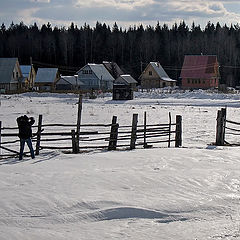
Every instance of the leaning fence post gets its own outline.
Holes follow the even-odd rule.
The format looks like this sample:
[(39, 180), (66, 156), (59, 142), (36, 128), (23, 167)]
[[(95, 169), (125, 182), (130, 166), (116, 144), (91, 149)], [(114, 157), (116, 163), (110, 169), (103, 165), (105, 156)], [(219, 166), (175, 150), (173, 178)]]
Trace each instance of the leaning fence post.
[(133, 114), (132, 124), (131, 139), (130, 145), (130, 149), (135, 149), (135, 146), (137, 138), (137, 128), (138, 118), (138, 114)]
[(82, 96), (80, 93), (79, 95), (78, 108), (77, 123), (77, 128), (76, 133), (77, 131), (76, 140), (76, 152), (79, 153), (79, 148), (80, 132), (81, 119), (82, 111)]
[(182, 117), (181, 115), (177, 115), (176, 118), (176, 127), (175, 142), (175, 147), (179, 147), (182, 146)]
[(75, 130), (71, 130), (72, 142), (72, 152), (74, 153), (78, 153), (77, 149), (76, 138), (76, 134)]
[(36, 149), (36, 153), (34, 154), (39, 155), (40, 145), (41, 136), (42, 126), (42, 115), (39, 115), (38, 124), (37, 136)]
[(113, 116), (112, 121), (111, 131), (110, 136), (108, 149), (109, 151), (112, 150), (116, 150), (117, 142), (118, 132), (119, 124), (117, 124), (117, 116)]

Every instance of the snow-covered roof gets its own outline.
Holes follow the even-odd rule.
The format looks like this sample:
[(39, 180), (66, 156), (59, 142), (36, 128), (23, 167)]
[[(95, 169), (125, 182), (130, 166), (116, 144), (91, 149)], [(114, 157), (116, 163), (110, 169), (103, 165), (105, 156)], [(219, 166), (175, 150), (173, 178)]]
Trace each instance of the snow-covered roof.
[(74, 75), (76, 76), (61, 76), (60, 81), (59, 79), (58, 84), (64, 84), (79, 85), (83, 85), (85, 84), (78, 79), (78, 75)]
[(37, 72), (37, 77), (36, 75), (35, 83), (53, 83), (55, 81), (58, 70), (57, 68), (39, 68)]
[(120, 83), (124, 82), (128, 84), (136, 84), (137, 82), (131, 75), (127, 74), (122, 74), (124, 75), (120, 75), (115, 81), (115, 83)]
[(162, 80), (167, 81), (172, 81), (176, 82), (176, 80), (171, 79), (160, 64), (159, 62), (150, 62), (150, 64), (154, 69), (155, 71)]

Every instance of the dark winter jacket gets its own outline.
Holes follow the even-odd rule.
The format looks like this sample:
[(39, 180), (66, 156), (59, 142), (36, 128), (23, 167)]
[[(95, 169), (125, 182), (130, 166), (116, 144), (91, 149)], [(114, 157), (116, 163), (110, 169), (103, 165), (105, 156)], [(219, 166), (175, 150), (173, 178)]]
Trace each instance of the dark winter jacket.
[(35, 121), (33, 117), (28, 118), (25, 114), (24, 116), (22, 116), (18, 118), (17, 119), (18, 126), (19, 130), (19, 135), (18, 133), (19, 138), (26, 139), (30, 138), (31, 136), (32, 138), (32, 131), (31, 127), (34, 123)]

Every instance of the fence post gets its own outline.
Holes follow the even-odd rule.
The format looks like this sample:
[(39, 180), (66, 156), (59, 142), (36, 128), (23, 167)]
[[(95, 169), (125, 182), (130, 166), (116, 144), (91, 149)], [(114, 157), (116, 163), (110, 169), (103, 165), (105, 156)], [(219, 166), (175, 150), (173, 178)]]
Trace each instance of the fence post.
[(36, 153), (34, 154), (39, 155), (40, 145), (41, 136), (42, 126), (42, 117), (44, 116), (40, 115), (39, 114), (38, 125), (37, 136), (36, 149)]
[(218, 146), (222, 146), (224, 145), (225, 135), (225, 127), (226, 113), (226, 109), (222, 108), (220, 111), (219, 109), (217, 115), (217, 119), (216, 136), (216, 145)]
[(2, 121), (0, 121), (0, 156), (1, 154), (1, 133), (2, 125)]
[(112, 121), (111, 131), (110, 136), (108, 149), (109, 151), (112, 150), (116, 150), (117, 143), (118, 133), (119, 124), (117, 124), (117, 116), (113, 116)]
[(177, 115), (176, 118), (176, 127), (175, 142), (175, 147), (179, 147), (182, 146), (182, 117), (181, 115)]
[(72, 152), (74, 153), (78, 153), (77, 148), (76, 138), (76, 134), (75, 130), (71, 130), (72, 142)]
[(131, 137), (130, 148), (131, 150), (136, 148), (135, 147), (135, 146), (137, 138), (137, 128), (138, 118), (138, 114), (133, 114), (132, 122), (132, 126)]
[(171, 114), (169, 111), (169, 136), (168, 147), (170, 147), (171, 141)]
[(77, 124), (77, 128), (76, 133), (77, 131), (76, 140), (76, 152), (79, 153), (79, 148), (80, 132), (81, 119), (82, 111), (82, 95), (80, 94), (79, 93), (78, 109)]
[(146, 148), (147, 148), (146, 135), (146, 126), (147, 122), (146, 124), (147, 120), (146, 111), (144, 113), (144, 143), (143, 147)]

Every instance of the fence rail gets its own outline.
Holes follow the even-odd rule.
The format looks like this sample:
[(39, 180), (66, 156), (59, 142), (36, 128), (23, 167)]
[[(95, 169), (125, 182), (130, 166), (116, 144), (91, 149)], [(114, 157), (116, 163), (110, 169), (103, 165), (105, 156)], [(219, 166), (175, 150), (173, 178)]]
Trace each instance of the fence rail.
[[(51, 149), (68, 150), (77, 153), (83, 150), (94, 149), (101, 149), (114, 150), (122, 148), (135, 149), (137, 145), (146, 148), (152, 147), (152, 144), (160, 144), (167, 143), (167, 147), (171, 147), (171, 143), (175, 141), (175, 147), (180, 147), (182, 144), (182, 117), (179, 115), (176, 116), (176, 122), (172, 122), (171, 115), (169, 112), (169, 122), (165, 124), (147, 124), (146, 111), (144, 114), (144, 124), (138, 124), (138, 114), (133, 114), (132, 125), (119, 125), (117, 122), (117, 116), (113, 116), (111, 124), (80, 124), (80, 119), (77, 124), (63, 124), (59, 123), (55, 124), (43, 124), (43, 116), (39, 114), (38, 124), (33, 126), (33, 136), (32, 140), (36, 145), (36, 156), (43, 149)], [(0, 151), (4, 151), (4, 153), (0, 152), (2, 156), (10, 156), (6, 152), (14, 153), (14, 155), (18, 154), (19, 142), (17, 130), (17, 127), (2, 127), (2, 123), (0, 120)]]

